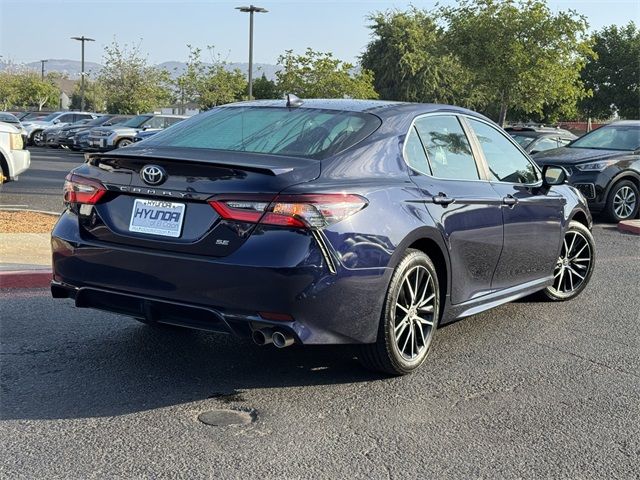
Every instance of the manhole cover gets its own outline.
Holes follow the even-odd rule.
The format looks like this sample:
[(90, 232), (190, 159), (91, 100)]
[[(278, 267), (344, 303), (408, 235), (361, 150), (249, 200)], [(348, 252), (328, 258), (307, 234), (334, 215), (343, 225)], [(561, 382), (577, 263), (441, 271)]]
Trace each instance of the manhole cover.
[(207, 411), (200, 414), (198, 418), (201, 422), (207, 425), (216, 426), (243, 425), (252, 423), (256, 419), (256, 415), (255, 411), (246, 411), (222, 409), (217, 409), (215, 410)]

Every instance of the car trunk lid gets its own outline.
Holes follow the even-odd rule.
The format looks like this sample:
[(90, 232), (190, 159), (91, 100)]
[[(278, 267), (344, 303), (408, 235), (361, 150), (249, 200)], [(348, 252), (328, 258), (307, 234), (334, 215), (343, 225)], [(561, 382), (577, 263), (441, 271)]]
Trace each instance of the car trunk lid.
[[(285, 188), (317, 178), (320, 172), (320, 162), (315, 160), (233, 152), (192, 151), (196, 149), (161, 149), (128, 147), (120, 151), (109, 154), (90, 155), (85, 163), (72, 173), (102, 182), (108, 192), (97, 205), (80, 206), (79, 214), (82, 233), (91, 239), (137, 247), (164, 250), (180, 253), (214, 256), (228, 255), (241, 246), (256, 227), (251, 223), (227, 222), (221, 218), (207, 201), (211, 197), (228, 194), (245, 194), (260, 195), (268, 202)], [(179, 232), (150, 233), (144, 231), (149, 222), (140, 219), (145, 215), (152, 220), (158, 220), (162, 214), (169, 219), (181, 218)], [(141, 173), (146, 166), (157, 167), (165, 176), (164, 181), (152, 186), (142, 178)], [(132, 223), (134, 213), (139, 217)]]

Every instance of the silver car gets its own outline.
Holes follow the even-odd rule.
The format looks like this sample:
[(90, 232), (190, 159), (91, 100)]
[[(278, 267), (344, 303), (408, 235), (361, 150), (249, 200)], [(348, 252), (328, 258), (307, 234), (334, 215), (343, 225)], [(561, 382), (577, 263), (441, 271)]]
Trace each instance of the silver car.
[(126, 146), (132, 144), (137, 133), (141, 131), (148, 131), (161, 130), (181, 121), (189, 117), (177, 115), (151, 114), (142, 114), (134, 117), (123, 123), (116, 125), (91, 129), (89, 136), (89, 146), (90, 150), (106, 151)]

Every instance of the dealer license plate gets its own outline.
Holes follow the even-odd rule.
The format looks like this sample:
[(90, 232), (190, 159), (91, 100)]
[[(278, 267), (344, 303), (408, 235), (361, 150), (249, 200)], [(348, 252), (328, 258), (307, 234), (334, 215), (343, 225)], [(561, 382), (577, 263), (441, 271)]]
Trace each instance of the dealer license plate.
[(176, 238), (180, 237), (184, 218), (185, 204), (158, 200), (140, 199), (135, 199), (130, 222), (129, 231)]

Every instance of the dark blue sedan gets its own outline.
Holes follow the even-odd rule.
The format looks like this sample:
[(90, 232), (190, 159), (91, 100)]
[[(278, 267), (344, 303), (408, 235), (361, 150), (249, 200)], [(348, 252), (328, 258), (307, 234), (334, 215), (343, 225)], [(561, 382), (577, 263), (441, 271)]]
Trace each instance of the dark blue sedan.
[(595, 247), (591, 233), (591, 219), (583, 195), (565, 183), (565, 170), (548, 165), (541, 171), (506, 133), (489, 120), (472, 111), (445, 105), (343, 100), (300, 100), (291, 96), (286, 100), (248, 102), (222, 106), (187, 120), (126, 149), (93, 155), (68, 175), (63, 194), (67, 207), (53, 231), (53, 297), (75, 299), (75, 305), (126, 314), (150, 325), (168, 324), (251, 337), (257, 343), (284, 347), (294, 344), (359, 344), (359, 357), (367, 367), (392, 374), (408, 374), (424, 362), (437, 327), (536, 292), (550, 300), (568, 300), (585, 289), (594, 268)]

